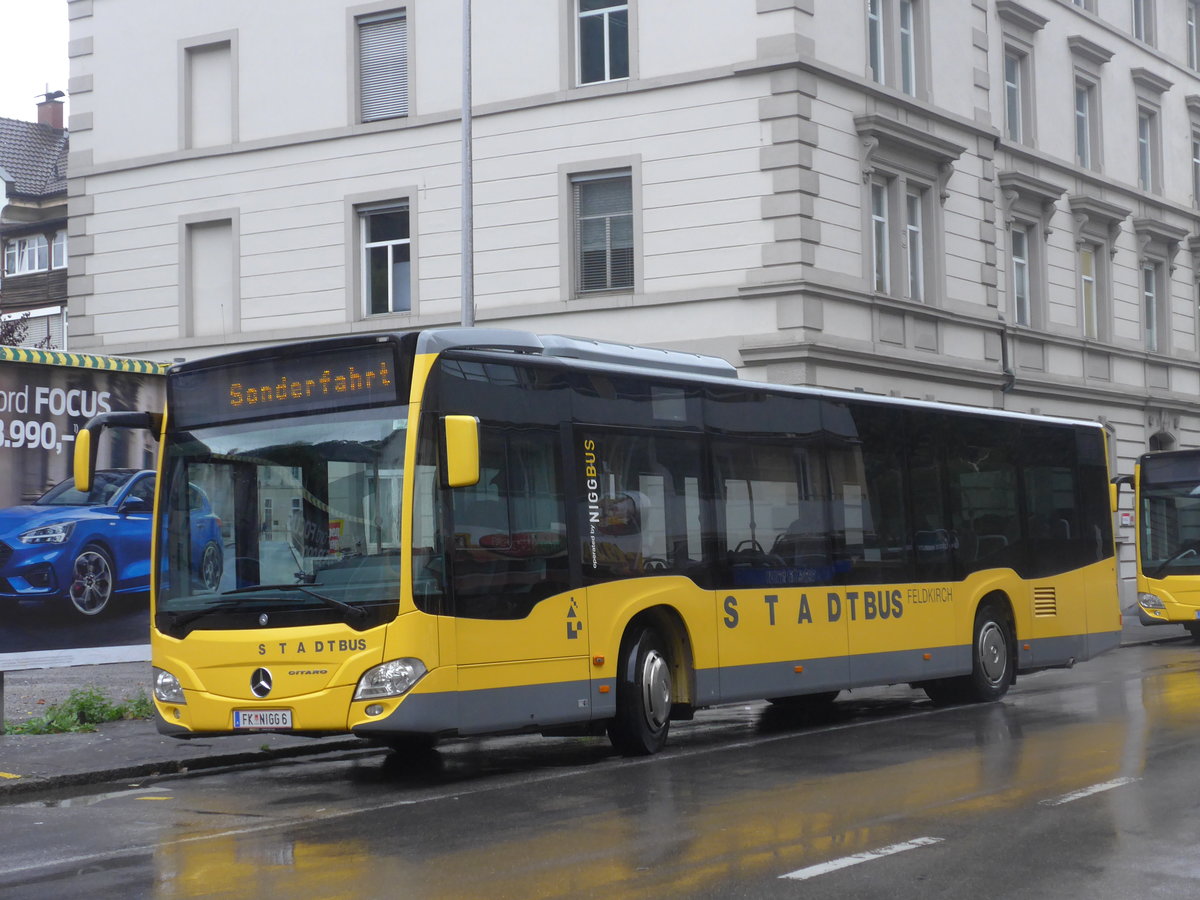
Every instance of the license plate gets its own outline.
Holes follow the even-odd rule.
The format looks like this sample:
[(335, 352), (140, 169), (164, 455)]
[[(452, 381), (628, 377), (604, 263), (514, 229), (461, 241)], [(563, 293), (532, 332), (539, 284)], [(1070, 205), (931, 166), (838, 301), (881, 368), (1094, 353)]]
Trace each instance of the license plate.
[(292, 729), (292, 715), (290, 710), (234, 710), (233, 726), (235, 730), (276, 729)]

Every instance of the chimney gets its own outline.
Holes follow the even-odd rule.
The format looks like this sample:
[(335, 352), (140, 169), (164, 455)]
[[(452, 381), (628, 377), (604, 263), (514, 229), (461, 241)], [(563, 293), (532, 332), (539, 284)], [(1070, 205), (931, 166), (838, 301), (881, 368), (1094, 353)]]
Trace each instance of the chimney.
[(65, 95), (60, 91), (46, 93), (43, 100), (38, 103), (38, 123), (60, 130), (63, 130), (63, 103), (61, 98)]

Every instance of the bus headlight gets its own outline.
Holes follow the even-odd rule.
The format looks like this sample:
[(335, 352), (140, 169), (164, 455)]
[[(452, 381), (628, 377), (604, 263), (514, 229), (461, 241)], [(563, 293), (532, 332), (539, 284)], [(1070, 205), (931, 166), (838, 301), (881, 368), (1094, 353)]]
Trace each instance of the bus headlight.
[(353, 697), (354, 701), (376, 699), (402, 695), (411, 689), (427, 671), (422, 661), (414, 658), (404, 658), (383, 663), (368, 670), (360, 678)]
[(1149, 593), (1138, 593), (1137, 598), (1139, 605), (1148, 609), (1165, 609), (1165, 604), (1160, 598), (1153, 594)]
[(175, 676), (165, 670), (153, 668), (154, 682), (153, 692), (156, 699), (164, 703), (183, 705), (187, 703), (181, 684)]

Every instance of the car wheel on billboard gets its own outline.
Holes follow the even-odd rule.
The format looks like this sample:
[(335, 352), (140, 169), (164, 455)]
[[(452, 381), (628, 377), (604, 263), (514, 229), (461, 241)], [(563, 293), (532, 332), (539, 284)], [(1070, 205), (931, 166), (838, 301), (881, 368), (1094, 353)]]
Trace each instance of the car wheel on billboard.
[(221, 551), (215, 542), (209, 542), (205, 547), (201, 558), (200, 571), (201, 582), (205, 590), (214, 591), (218, 589), (223, 571), (223, 564)]
[(77, 612), (90, 616), (99, 615), (108, 605), (114, 591), (114, 567), (109, 554), (102, 548), (96, 545), (88, 545), (79, 552), (72, 565), (72, 578), (68, 593), (72, 605)]

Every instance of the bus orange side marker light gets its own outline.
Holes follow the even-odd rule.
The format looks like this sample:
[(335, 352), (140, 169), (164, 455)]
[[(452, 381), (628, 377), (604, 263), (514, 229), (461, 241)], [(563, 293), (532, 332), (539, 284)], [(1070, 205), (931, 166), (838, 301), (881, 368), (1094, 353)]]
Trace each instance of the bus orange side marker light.
[(605, 661), (605, 657), (597, 655), (593, 657), (593, 664), (598, 667), (604, 665)]
[(928, 661), (932, 659), (932, 654), (930, 653), (924, 653), (923, 656), (924, 661)]
[(1027, 643), (1026, 642), (1023, 646), (1024, 651), (1028, 651), (1031, 649), (1031, 645)]
[(600, 685), (598, 688), (599, 693), (606, 694), (610, 692), (610, 686), (606, 685)]
[(798, 665), (794, 667), (794, 673), (801, 674), (804, 670), (804, 666)]

